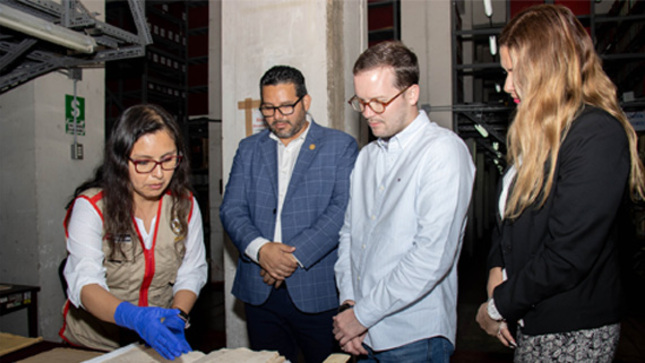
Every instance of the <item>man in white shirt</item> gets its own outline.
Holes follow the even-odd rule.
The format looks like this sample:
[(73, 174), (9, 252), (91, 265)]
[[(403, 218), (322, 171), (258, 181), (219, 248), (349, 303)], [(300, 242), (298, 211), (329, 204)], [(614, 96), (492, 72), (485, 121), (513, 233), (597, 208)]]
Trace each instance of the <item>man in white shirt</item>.
[(297, 362), (299, 348), (307, 361), (312, 363), (321, 362), (333, 351), (332, 319), (338, 307), (338, 299), (333, 270), (337, 256), (338, 234), (342, 224), (349, 193), (349, 178), (357, 153), (357, 142), (350, 136), (340, 131), (319, 126), (307, 112), (312, 98), (307, 94), (303, 74), (294, 68), (286, 66), (275, 66), (266, 72), (260, 82), (262, 101), (260, 108), (269, 129), (241, 141), (234, 160), (220, 212), (223, 225), (240, 254), (232, 293), (244, 303), (251, 348), (257, 350), (277, 350), (293, 363)]
[(457, 269), (475, 170), (468, 148), (458, 136), (430, 121), (425, 113), (418, 110), (419, 88), (419, 68), (416, 55), (400, 42), (382, 42), (368, 49), (358, 59), (353, 68), (355, 95), (349, 101), (353, 108), (364, 116), (377, 139), (363, 148), (358, 156), (351, 179), (350, 199), (341, 233), (335, 273), (340, 295), (341, 311), (334, 319), (334, 335), (347, 353), (367, 355), (367, 361), (392, 362), (448, 362), (454, 349), (456, 329)]

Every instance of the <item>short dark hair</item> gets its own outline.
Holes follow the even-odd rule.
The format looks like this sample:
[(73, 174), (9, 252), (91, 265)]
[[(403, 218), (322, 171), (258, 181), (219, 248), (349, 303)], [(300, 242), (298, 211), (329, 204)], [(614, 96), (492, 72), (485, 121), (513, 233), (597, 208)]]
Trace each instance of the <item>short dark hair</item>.
[(292, 83), (296, 89), (296, 96), (299, 98), (307, 94), (304, 75), (298, 69), (285, 65), (276, 65), (265, 72), (260, 81), (260, 94), (262, 94), (262, 88), (265, 86)]
[(354, 76), (361, 72), (380, 67), (392, 67), (395, 74), (395, 87), (399, 89), (403, 89), (419, 82), (419, 67), (416, 55), (400, 41), (384, 41), (369, 48), (362, 53), (354, 64), (353, 72)]

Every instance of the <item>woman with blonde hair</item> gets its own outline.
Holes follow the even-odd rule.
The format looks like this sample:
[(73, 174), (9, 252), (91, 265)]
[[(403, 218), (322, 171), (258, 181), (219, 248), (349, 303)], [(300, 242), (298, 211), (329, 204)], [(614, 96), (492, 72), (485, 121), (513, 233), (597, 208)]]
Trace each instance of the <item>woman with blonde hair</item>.
[[(569, 9), (556, 5), (538, 5), (522, 11), (505, 26), (499, 38), (501, 64), (507, 73), (504, 89), (517, 102), (517, 109), (508, 133), (508, 170), (504, 177), (499, 200), (499, 222), (495, 231), (489, 261), (488, 301), (481, 305), (476, 318), (482, 329), (508, 346), (516, 347), (515, 362), (558, 361), (579, 361), (612, 362), (620, 332), (620, 285), (618, 255), (617, 215), (628, 194), (634, 199), (643, 198), (645, 194), (643, 166), (637, 154), (637, 136), (617, 102), (616, 88), (602, 69), (600, 60), (586, 31)], [(518, 324), (516, 337), (508, 329)]]

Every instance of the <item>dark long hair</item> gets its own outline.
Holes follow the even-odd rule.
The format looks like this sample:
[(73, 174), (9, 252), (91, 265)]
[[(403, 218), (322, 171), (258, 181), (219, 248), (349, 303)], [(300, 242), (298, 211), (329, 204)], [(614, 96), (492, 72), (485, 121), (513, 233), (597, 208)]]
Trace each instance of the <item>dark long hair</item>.
[(153, 104), (144, 104), (130, 107), (125, 110), (114, 126), (105, 147), (103, 163), (97, 168), (94, 177), (77, 187), (73, 197), (66, 208), (70, 208), (77, 197), (86, 190), (92, 188), (99, 188), (103, 189), (104, 212), (104, 234), (114, 254), (114, 239), (125, 234), (134, 235), (132, 220), (134, 211), (132, 192), (132, 186), (129, 175), (129, 159), (133, 146), (140, 137), (163, 130), (168, 130), (175, 143), (178, 154), (184, 157), (175, 171), (167, 190), (172, 196), (172, 220), (177, 219), (180, 224), (178, 236), (176, 241), (183, 241), (187, 235), (188, 227), (188, 217), (191, 205), (189, 175), (190, 170), (186, 149), (179, 126), (173, 117), (161, 107)]

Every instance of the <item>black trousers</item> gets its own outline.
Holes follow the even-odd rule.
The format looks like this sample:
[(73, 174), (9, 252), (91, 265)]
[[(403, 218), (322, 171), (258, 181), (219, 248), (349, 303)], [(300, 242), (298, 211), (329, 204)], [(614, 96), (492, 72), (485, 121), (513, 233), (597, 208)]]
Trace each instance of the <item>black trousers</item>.
[(296, 308), (288, 294), (287, 288), (282, 285), (279, 289), (274, 289), (265, 303), (258, 306), (245, 304), (245, 310), (247, 322), (247, 328), (252, 350), (277, 350), (280, 354), (293, 363), (297, 363), (299, 350), (307, 363), (321, 363), (332, 353), (340, 351), (338, 345), (333, 336), (333, 316), (337, 314), (335, 309), (319, 313), (303, 313)]

